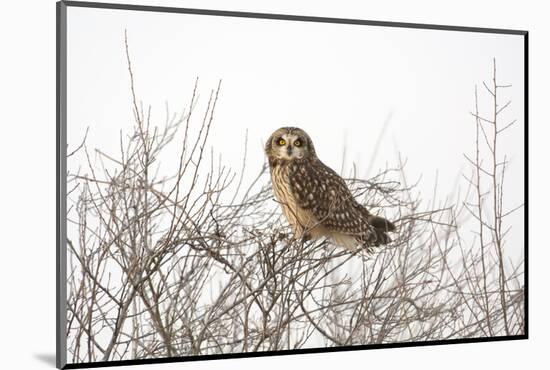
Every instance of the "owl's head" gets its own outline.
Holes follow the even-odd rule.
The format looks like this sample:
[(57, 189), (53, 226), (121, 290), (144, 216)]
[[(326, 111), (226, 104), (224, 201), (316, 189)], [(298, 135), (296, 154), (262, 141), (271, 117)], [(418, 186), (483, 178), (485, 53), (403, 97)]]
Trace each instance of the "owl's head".
[(265, 149), (266, 154), (271, 162), (275, 160), (281, 160), (290, 161), (298, 159), (305, 159), (315, 157), (315, 150), (311, 139), (305, 131), (299, 128), (293, 127), (282, 127), (277, 130), (271, 135), (266, 144)]

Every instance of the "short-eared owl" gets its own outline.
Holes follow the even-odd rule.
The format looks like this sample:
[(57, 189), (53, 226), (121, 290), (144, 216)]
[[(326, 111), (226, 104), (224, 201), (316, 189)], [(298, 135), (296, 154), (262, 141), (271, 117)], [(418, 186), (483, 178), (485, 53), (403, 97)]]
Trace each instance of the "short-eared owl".
[(387, 233), (396, 227), (386, 219), (370, 214), (367, 209), (355, 200), (343, 179), (334, 171), (321, 162), (317, 156), (311, 139), (307, 133), (301, 129), (293, 127), (284, 127), (275, 131), (266, 143), (265, 150), (269, 163), (274, 193), (296, 238), (315, 239), (327, 236), (337, 245), (353, 250), (359, 247), (367, 248), (381, 244), (388, 244), (391, 240)]

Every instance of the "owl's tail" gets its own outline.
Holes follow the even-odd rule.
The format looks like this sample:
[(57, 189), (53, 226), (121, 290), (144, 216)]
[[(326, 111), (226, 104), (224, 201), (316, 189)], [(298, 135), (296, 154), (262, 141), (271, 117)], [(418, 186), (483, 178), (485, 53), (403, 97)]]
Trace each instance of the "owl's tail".
[(390, 237), (387, 233), (395, 230), (396, 228), (394, 224), (388, 220), (382, 217), (372, 215), (368, 215), (368, 220), (369, 224), (373, 227), (376, 235), (376, 239), (375, 244), (377, 245), (390, 243), (392, 241)]

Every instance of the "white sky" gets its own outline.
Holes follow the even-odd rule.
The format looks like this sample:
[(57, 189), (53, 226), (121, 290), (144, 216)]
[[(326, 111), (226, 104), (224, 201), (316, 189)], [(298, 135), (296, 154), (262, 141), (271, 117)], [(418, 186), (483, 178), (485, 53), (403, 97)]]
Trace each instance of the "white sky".
[[(133, 126), (128, 74), (124, 48), (124, 29), (127, 29), (138, 97), (153, 109), (153, 122), (163, 125), (166, 101), (172, 111), (181, 111), (189, 102), (195, 77), (199, 76), (203, 102), (220, 77), (223, 81), (210, 143), (216, 153), (221, 153), (225, 162), (239, 168), (243, 150), (245, 133), (248, 128), (249, 179), (256, 175), (264, 161), (263, 144), (272, 131), (281, 126), (294, 125), (305, 129), (313, 138), (319, 158), (339, 172), (344, 144), (348, 155), (347, 170), (354, 161), (361, 177), (365, 177), (378, 136), (387, 117), (391, 115), (370, 175), (387, 164), (396, 165), (398, 152), (408, 160), (408, 173), (412, 181), (422, 175), (419, 189), (430, 201), (436, 172), (439, 172), (439, 195), (443, 197), (451, 192), (457, 176), (469, 170), (462, 153), (474, 153), (475, 123), (469, 113), (474, 108), (474, 84), (480, 85), (480, 111), (490, 113), (489, 97), (480, 83), (491, 79), (492, 58), (496, 56), (499, 82), (514, 85), (503, 92), (502, 103), (512, 99), (512, 105), (503, 117), (506, 121), (517, 119), (518, 123), (502, 140), (500, 147), (510, 160), (505, 205), (505, 210), (523, 203), (523, 148), (524, 76), (522, 36), (269, 20), (78, 8), (68, 7), (68, 148), (78, 144), (89, 125), (88, 147), (97, 147), (108, 153), (118, 153), (118, 132), (128, 130)], [(515, 225), (508, 239), (519, 250), (523, 249), (523, 209), (507, 220)], [(80, 163), (73, 161), (68, 164), (73, 171)]]

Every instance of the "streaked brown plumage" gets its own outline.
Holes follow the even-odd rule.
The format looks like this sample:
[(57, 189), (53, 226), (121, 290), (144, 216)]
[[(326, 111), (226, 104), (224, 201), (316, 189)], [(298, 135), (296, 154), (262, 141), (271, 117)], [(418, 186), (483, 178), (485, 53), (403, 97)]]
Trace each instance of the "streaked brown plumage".
[(266, 143), (265, 150), (270, 166), (273, 190), (285, 216), (291, 227), (296, 238), (316, 239), (327, 236), (336, 244), (351, 250), (361, 247), (369, 247), (389, 243), (391, 240), (387, 233), (396, 229), (387, 219), (369, 214), (367, 209), (356, 201), (342, 178), (318, 159), (311, 139), (305, 131), (294, 127), (284, 127), (275, 131)]

